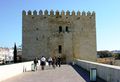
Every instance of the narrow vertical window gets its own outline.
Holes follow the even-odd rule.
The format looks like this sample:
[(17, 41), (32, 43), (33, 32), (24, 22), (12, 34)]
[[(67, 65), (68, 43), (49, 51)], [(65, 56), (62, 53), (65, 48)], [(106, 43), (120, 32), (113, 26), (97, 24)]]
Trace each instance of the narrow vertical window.
[(63, 27), (59, 26), (59, 33), (62, 32), (62, 28)]
[(67, 25), (66, 28), (66, 32), (69, 32), (68, 27)]
[(35, 29), (38, 30), (38, 28)]
[(38, 37), (36, 37), (37, 42), (38, 41)]
[(62, 46), (60, 45), (58, 46), (59, 50), (59, 53), (62, 53)]

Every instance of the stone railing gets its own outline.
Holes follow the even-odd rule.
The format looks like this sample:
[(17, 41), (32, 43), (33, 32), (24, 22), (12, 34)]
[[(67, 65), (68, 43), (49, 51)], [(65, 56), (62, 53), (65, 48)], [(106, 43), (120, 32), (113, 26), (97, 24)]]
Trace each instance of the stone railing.
[(30, 62), (16, 63), (17, 64), (4, 65), (0, 66), (0, 82), (4, 80), (12, 77), (27, 71), (31, 71), (31, 63), (32, 65), (33, 61), (28, 61)]
[(75, 64), (76, 64), (81, 67), (87, 70), (88, 71), (90, 71), (91, 68), (96, 68), (97, 70), (97, 76), (103, 79), (108, 82), (120, 82), (120, 67), (118, 66), (109, 65), (98, 63), (88, 61), (84, 60), (80, 60), (79, 59), (75, 60)]

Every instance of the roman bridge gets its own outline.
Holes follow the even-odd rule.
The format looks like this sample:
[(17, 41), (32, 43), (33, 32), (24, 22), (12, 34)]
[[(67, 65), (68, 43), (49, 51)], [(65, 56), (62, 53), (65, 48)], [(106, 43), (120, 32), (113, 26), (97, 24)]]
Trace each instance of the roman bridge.
[(107, 65), (93, 62), (83, 60), (79, 60), (79, 59), (74, 61), (75, 64), (73, 65), (62, 65), (61, 67), (57, 67), (54, 69), (51, 67), (47, 66), (46, 65), (45, 70), (41, 70), (40, 67), (41, 66), (38, 66), (38, 70), (36, 71), (31, 71), (31, 65), (33, 62), (34, 61), (19, 63), (8, 65), (4, 65), (0, 66), (0, 82), (90, 82), (90, 76), (89, 72), (91, 68), (96, 68), (97, 70), (97, 82), (120, 82), (119, 75), (120, 77), (120, 67), (116, 66)]

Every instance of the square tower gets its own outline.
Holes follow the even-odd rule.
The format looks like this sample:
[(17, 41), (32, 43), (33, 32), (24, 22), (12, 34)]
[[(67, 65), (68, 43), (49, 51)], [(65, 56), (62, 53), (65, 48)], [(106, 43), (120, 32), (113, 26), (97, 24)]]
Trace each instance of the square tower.
[(61, 56), (64, 62), (70, 62), (75, 58), (77, 58), (92, 61), (96, 61), (96, 29), (95, 12), (92, 12), (92, 13), (88, 11), (87, 13), (83, 11), (81, 14), (79, 10), (76, 14), (74, 10), (73, 12), (72, 10), (71, 15), (69, 11), (63, 12), (65, 11), (58, 12), (60, 11), (55, 11), (51, 10), (49, 15), (47, 10), (44, 11), (44, 15), (42, 10), (40, 10), (38, 15), (37, 11), (32, 11), (34, 12), (28, 11), (26, 14), (26, 11), (23, 11), (22, 14), (22, 41), (23, 59), (28, 60), (32, 60), (36, 57), (46, 56), (45, 57)]

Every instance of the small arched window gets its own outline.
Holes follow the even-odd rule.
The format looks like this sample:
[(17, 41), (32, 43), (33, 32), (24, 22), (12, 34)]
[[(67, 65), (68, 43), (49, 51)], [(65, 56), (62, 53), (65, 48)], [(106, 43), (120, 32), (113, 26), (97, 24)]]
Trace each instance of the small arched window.
[(69, 32), (68, 26), (66, 26), (66, 32)]
[(37, 42), (38, 41), (38, 37), (36, 37)]
[(35, 29), (38, 30), (38, 28)]
[(62, 26), (59, 26), (59, 33), (62, 32)]
[(62, 53), (62, 46), (60, 44), (58, 47), (59, 53)]

